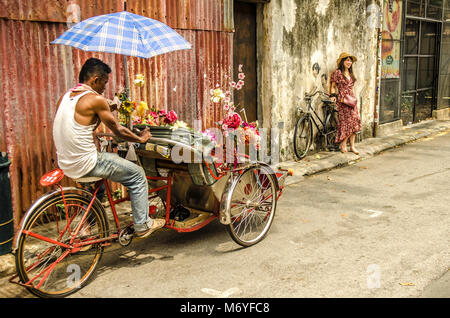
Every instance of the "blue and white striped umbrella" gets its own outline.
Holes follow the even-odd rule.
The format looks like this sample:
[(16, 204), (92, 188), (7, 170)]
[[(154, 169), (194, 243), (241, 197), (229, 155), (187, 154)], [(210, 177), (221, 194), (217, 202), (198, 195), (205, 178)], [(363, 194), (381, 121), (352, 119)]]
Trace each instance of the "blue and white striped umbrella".
[(178, 50), (191, 49), (191, 44), (175, 31), (166, 25), (156, 20), (138, 15), (126, 11), (96, 16), (85, 20), (75, 25), (51, 43), (67, 45), (72, 46), (87, 51), (114, 53), (118, 54), (143, 58), (149, 58), (158, 55)]

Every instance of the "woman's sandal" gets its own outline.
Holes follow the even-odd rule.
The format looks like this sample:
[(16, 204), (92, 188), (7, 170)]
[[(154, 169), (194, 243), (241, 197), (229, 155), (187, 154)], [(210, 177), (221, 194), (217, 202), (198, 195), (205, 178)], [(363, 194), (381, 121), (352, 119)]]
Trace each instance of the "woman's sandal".
[(357, 155), (359, 154), (359, 151), (354, 148), (350, 148), (352, 149), (350, 151)]

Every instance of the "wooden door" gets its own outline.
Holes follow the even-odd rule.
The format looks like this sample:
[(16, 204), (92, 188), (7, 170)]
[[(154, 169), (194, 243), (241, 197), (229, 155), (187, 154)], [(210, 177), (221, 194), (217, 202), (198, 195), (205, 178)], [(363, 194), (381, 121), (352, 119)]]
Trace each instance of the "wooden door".
[[(234, 101), (236, 106), (236, 110), (245, 121), (245, 116), (248, 122), (252, 122), (257, 120), (257, 72), (256, 49), (256, 5), (251, 3), (247, 3), (236, 1), (234, 3), (234, 21), (235, 29), (233, 47), (233, 80), (237, 81), (238, 71), (238, 66), (242, 63), (245, 76), (243, 89), (234, 91)], [(245, 115), (241, 110), (245, 108)]]

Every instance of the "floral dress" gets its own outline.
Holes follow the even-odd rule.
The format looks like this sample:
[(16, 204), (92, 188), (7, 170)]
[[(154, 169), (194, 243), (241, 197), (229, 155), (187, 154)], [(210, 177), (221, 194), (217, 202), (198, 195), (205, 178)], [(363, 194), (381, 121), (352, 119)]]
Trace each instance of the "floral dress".
[(353, 80), (345, 77), (339, 69), (337, 69), (332, 73), (331, 78), (331, 82), (335, 82), (338, 90), (338, 97), (336, 102), (337, 106), (338, 114), (338, 121), (337, 132), (335, 142), (340, 143), (346, 138), (355, 133), (361, 130), (361, 120), (359, 116), (357, 107), (353, 108), (346, 105), (340, 102), (347, 94), (354, 96), (353, 88), (354, 84)]

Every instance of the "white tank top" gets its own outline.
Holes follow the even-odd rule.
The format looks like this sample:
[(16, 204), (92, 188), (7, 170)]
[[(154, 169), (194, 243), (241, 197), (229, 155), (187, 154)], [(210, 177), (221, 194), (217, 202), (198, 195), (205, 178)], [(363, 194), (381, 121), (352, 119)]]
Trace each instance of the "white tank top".
[(87, 91), (70, 98), (71, 91), (68, 91), (63, 97), (56, 114), (53, 125), (53, 137), (56, 148), (57, 157), (59, 166), (69, 178), (77, 178), (82, 177), (91, 171), (97, 163), (97, 149), (94, 143), (93, 134), (96, 124), (85, 126), (76, 122), (74, 118), (75, 108), (79, 99), (91, 91)]

